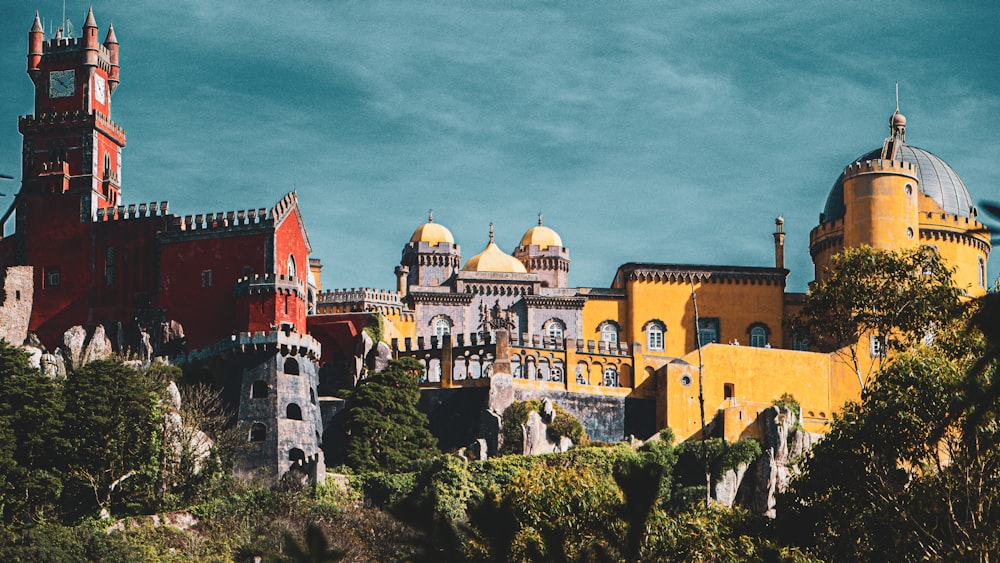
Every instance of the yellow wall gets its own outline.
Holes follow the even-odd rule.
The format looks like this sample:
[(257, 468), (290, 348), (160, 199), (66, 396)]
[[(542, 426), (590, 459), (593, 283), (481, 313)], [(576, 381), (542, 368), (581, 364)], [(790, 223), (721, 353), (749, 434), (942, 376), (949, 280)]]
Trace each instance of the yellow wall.
[[(757, 436), (756, 416), (759, 411), (769, 407), (785, 393), (792, 395), (801, 404), (806, 430), (822, 433), (833, 416), (847, 400), (857, 400), (860, 396), (860, 388), (853, 373), (829, 354), (773, 349), (759, 349), (716, 344), (703, 347), (703, 380), (706, 422), (710, 422), (721, 410), (726, 423), (725, 434), (728, 440)], [(699, 437), (701, 428), (698, 395), (698, 355), (693, 353), (683, 357), (684, 363), (676, 362), (666, 365), (665, 375), (666, 425), (673, 430), (678, 441)], [(725, 384), (733, 384), (733, 399), (725, 399)], [(691, 378), (689, 386), (681, 383), (684, 376)]]
[[(583, 325), (581, 339), (585, 341), (590, 340), (596, 341), (600, 340), (599, 325), (606, 320), (612, 320), (619, 323), (624, 329), (624, 322), (626, 307), (626, 300), (621, 298), (598, 296), (590, 296), (585, 303), (582, 316)], [(620, 342), (628, 342), (624, 333), (620, 335)]]

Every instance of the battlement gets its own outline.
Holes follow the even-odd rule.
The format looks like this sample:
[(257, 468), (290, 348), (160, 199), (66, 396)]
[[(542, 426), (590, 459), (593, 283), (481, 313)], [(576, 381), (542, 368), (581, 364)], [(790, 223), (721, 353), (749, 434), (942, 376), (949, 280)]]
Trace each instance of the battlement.
[(135, 204), (97, 209), (95, 215), (91, 218), (92, 222), (100, 223), (141, 218), (158, 217), (165, 217), (169, 216), (169, 202), (155, 202)]
[(20, 133), (32, 132), (41, 127), (55, 125), (99, 127), (118, 139), (124, 145), (126, 136), (125, 131), (108, 117), (99, 112), (86, 112), (82, 110), (77, 110), (70, 112), (61, 112), (43, 113), (39, 115), (25, 115), (18, 118), (19, 129)]
[(855, 162), (845, 167), (843, 174), (845, 179), (861, 175), (883, 173), (897, 174), (908, 176), (917, 180), (916, 169), (914, 164), (902, 161), (875, 159), (877, 160), (867, 160), (863, 162)]
[(301, 298), (305, 295), (303, 288), (303, 280), (281, 274), (255, 274), (251, 276), (244, 276), (237, 281), (235, 288), (235, 295), (237, 296), (267, 293), (294, 294)]
[(348, 303), (363, 302), (371, 302), (402, 307), (401, 297), (398, 291), (373, 288), (352, 288), (348, 289), (341, 289), (327, 290), (320, 292), (317, 296), (317, 303), (322, 304)]
[(270, 215), (273, 222), (275, 224), (285, 217), (285, 215), (293, 206), (297, 204), (297, 193), (293, 191), (285, 194), (270, 211)]
[(221, 341), (213, 346), (192, 350), (186, 354), (182, 354), (172, 359), (172, 363), (181, 364), (235, 353), (280, 352), (284, 355), (294, 355), (307, 357), (318, 363), (321, 356), (321, 344), (310, 335), (297, 333), (289, 331), (262, 331), (260, 332), (242, 332), (233, 334), (227, 339)]
[(273, 210), (270, 216), (265, 208), (182, 216), (177, 218), (170, 230), (187, 232), (198, 231), (219, 231), (228, 230), (232, 231), (247, 230), (255, 228), (270, 227), (274, 225), (274, 219)]

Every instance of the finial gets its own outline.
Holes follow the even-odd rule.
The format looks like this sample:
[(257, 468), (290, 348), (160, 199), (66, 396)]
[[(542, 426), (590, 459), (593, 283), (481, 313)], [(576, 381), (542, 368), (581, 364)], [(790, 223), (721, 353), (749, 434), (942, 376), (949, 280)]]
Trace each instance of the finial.
[(492, 243), (494, 242), (494, 226), (493, 222), (490, 222), (489, 227), (489, 242)]
[(434, 210), (430, 209), (428, 211), (428, 223), (433, 223), (433, 211)]
[(898, 81), (896, 81), (895, 85), (896, 105), (896, 111), (898, 114), (899, 110), (899, 92)]
[(543, 225), (542, 220), (543, 216), (542, 212), (539, 212), (538, 215), (538, 225), (541, 226)]

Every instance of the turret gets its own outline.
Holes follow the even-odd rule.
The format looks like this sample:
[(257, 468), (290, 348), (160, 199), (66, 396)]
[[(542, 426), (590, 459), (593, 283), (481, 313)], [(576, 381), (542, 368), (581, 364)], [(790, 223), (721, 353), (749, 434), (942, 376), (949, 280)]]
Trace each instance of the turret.
[(531, 228), (523, 236), (513, 254), (525, 267), (528, 273), (537, 274), (544, 286), (560, 288), (567, 287), (570, 263), (568, 250), (563, 246), (560, 236), (552, 229), (542, 224), (542, 214), (538, 213), (538, 225)]
[(36, 11), (34, 22), (32, 27), (28, 35), (28, 56), (27, 71), (32, 81), (37, 85), (38, 79), (41, 74), (40, 66), (43, 54), (44, 32), (40, 20), (38, 12)]
[(776, 228), (773, 234), (775, 249), (775, 267), (779, 269), (784, 269), (784, 246), (785, 234), (783, 229), (784, 221), (783, 217), (779, 216), (775, 220), (775, 224)]
[(91, 73), (98, 66), (99, 52), (98, 28), (91, 8), (88, 12), (83, 28), (83, 36), (84, 66), (88, 68)]
[(113, 24), (109, 24), (108, 33), (103, 43), (109, 54), (109, 60), (111, 68), (108, 78), (109, 88), (110, 93), (114, 92), (119, 83), (119, 44), (114, 29)]

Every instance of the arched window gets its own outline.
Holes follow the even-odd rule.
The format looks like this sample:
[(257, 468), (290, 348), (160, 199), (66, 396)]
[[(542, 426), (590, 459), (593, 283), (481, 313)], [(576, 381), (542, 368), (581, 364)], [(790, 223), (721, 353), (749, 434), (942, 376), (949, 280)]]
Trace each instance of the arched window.
[(617, 368), (612, 365), (610, 365), (604, 368), (603, 386), (618, 387), (619, 385), (619, 380)]
[(289, 450), (288, 458), (290, 462), (301, 462), (305, 461), (305, 455), (302, 449), (297, 448), (293, 448)]
[(302, 413), (301, 409), (298, 405), (294, 403), (290, 403), (286, 408), (286, 418), (293, 420), (302, 420)]
[(298, 361), (291, 357), (288, 357), (284, 363), (283, 370), (285, 374), (292, 375), (298, 375), (300, 374)]
[(295, 259), (293, 254), (290, 254), (288, 258), (287, 269), (287, 274), (289, 278), (296, 278), (296, 264)]
[(547, 341), (552, 342), (561, 343), (564, 337), (566, 328), (563, 322), (557, 319), (549, 319), (545, 324), (543, 328)]
[(665, 326), (661, 321), (655, 320), (647, 322), (643, 329), (646, 331), (646, 347), (648, 351), (664, 351), (664, 338)]
[(981, 288), (986, 288), (987, 284), (987, 272), (985, 260), (981, 256), (978, 261), (979, 267), (979, 284)]
[(613, 321), (608, 320), (601, 323), (599, 327), (601, 341), (617, 345), (619, 338), (620, 328), (618, 324)]
[(762, 323), (754, 323), (748, 328), (749, 344), (752, 347), (762, 348), (767, 347), (768, 343), (769, 331), (767, 326)]
[(451, 331), (451, 326), (449, 322), (445, 319), (437, 319), (434, 324), (434, 335), (440, 337), (445, 335), (449, 335)]
[(251, 427), (248, 438), (250, 442), (263, 442), (266, 438), (267, 431), (267, 427), (262, 423), (254, 423)]
[(268, 387), (266, 382), (262, 380), (257, 380), (252, 383), (251, 390), (251, 398), (266, 398), (268, 395)]

